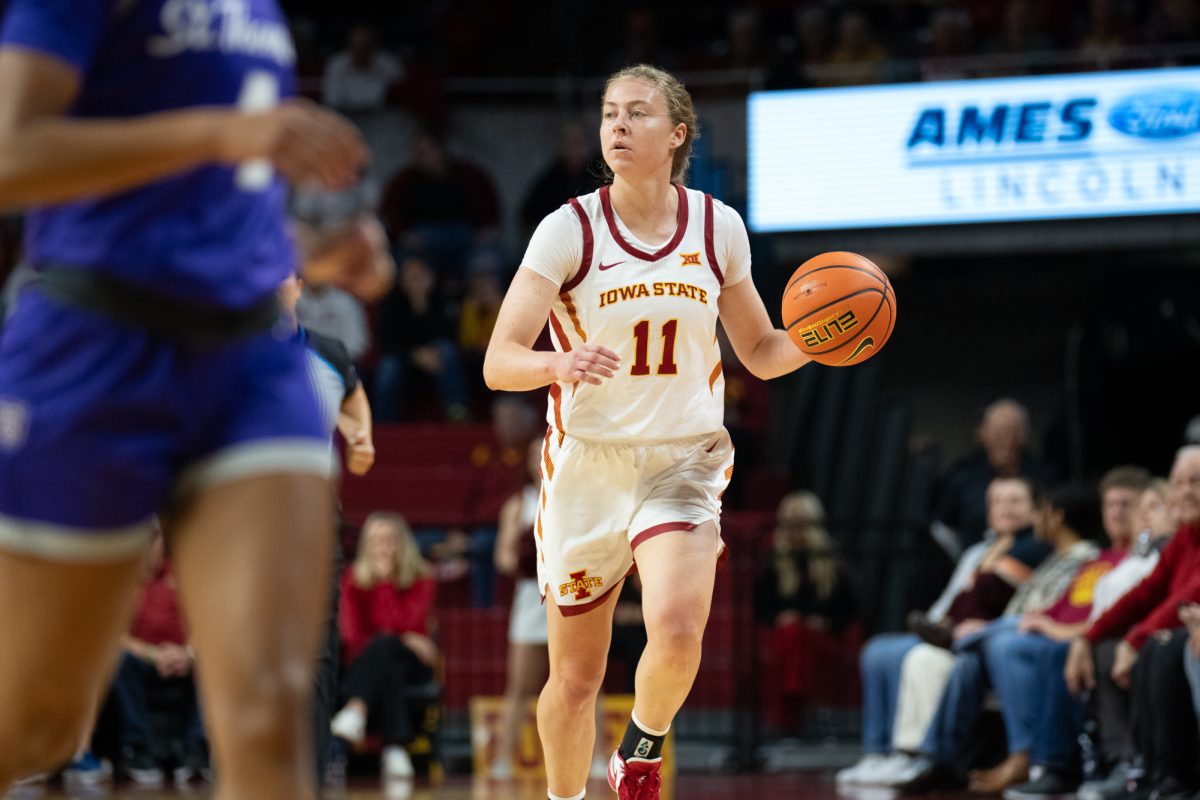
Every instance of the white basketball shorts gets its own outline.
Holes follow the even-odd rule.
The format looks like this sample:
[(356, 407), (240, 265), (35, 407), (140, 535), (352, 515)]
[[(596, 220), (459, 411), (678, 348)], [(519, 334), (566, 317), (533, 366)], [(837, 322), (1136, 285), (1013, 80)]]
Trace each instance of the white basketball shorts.
[(616, 443), (564, 435), (552, 429), (547, 432), (542, 461), (542, 490), (535, 529), (538, 551), (538, 582), (547, 599), (556, 603), (563, 615), (580, 614), (598, 605), (632, 569), (635, 549), (651, 537), (672, 531), (690, 531), (711, 520), (719, 527), (721, 499), (733, 473), (733, 448), (726, 430), (664, 443), (644, 444)]

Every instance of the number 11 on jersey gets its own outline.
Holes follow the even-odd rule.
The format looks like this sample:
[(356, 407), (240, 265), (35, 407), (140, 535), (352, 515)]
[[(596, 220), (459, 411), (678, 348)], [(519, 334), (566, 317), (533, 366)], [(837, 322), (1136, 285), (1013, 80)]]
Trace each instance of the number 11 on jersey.
[[(656, 374), (661, 375), (676, 375), (678, 370), (674, 357), (678, 320), (673, 319), (663, 323), (661, 329), (662, 351)], [(650, 375), (648, 356), (650, 341), (650, 321), (642, 320), (635, 325), (633, 330), (635, 341), (635, 360), (631, 367), (630, 374), (634, 376)]]

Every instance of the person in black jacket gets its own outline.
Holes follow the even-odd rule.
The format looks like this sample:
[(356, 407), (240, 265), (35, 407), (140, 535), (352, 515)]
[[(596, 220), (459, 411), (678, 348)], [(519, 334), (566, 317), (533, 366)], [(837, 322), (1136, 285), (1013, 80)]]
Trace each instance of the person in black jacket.
[(464, 420), (468, 415), (465, 386), (456, 339), (456, 326), (436, 289), (436, 276), (427, 260), (419, 254), (408, 254), (400, 259), (399, 279), (396, 286), (382, 301), (378, 314), (378, 341), (379, 357), (375, 379), (376, 416), (379, 421), (396, 422), (412, 409), (406, 408), (412, 383), (422, 375), (437, 386), (443, 415), (450, 420)]

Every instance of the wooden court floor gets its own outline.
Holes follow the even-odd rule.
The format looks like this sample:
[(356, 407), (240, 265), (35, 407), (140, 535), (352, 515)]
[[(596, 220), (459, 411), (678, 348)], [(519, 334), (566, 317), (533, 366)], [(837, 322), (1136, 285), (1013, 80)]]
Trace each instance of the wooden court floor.
[[(789, 800), (796, 798), (807, 800), (833, 800), (839, 796), (829, 773), (802, 772), (766, 775), (684, 775), (677, 778), (669, 794), (664, 791), (663, 800), (673, 797), (682, 800)], [(326, 800), (546, 800), (544, 785), (507, 784), (451, 778), (437, 788), (417, 785), (392, 791), (376, 785), (353, 785), (341, 793), (327, 794)], [(101, 786), (67, 790), (59, 786), (52, 785), (39, 787), (24, 787), (9, 794), (7, 800), (108, 800), (179, 800), (186, 798), (209, 800), (212, 790), (199, 787), (183, 789), (147, 790), (142, 788)], [(603, 780), (589, 785), (587, 800), (610, 800), (615, 797)], [(883, 800), (883, 798), (851, 795), (846, 800)]]

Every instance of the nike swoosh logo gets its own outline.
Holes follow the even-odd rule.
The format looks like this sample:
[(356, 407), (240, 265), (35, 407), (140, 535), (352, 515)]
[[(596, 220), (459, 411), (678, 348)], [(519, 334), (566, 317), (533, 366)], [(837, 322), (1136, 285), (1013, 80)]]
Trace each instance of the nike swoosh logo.
[(608, 264), (600, 263), (599, 266), (599, 270), (604, 271), (625, 263), (625, 261), (619, 261)]
[(873, 337), (866, 337), (860, 342), (849, 356), (841, 362), (842, 364), (849, 362), (862, 353), (866, 349), (875, 347)]

